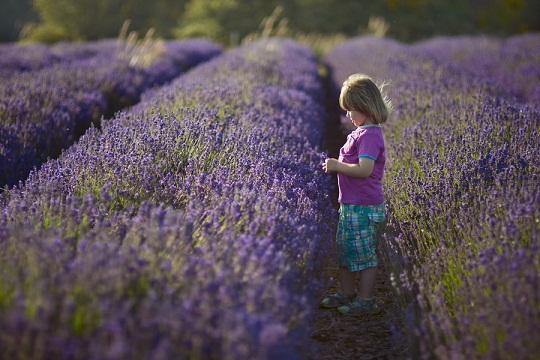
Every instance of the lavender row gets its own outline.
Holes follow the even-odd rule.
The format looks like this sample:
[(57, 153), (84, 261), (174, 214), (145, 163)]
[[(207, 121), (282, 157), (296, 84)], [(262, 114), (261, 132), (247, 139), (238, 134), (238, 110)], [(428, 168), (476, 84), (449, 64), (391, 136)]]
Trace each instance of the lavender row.
[(311, 352), (308, 325), (313, 313), (315, 294), (321, 287), (316, 274), (329, 243), (334, 225), (330, 178), (318, 170), (324, 155), (317, 149), (323, 138), (325, 113), (320, 104), (323, 94), (317, 71), (317, 60), (310, 50), (289, 40), (272, 39), (233, 49), (180, 77), (167, 86), (145, 93), (142, 103), (103, 122), (101, 131), (91, 128), (78, 143), (31, 175), (24, 186), (4, 192), (0, 228), (0, 305), (0, 344), (4, 358), (168, 359), (175, 358), (242, 359), (305, 358)]
[[(85, 56), (84, 50), (69, 50), (68, 45), (63, 45), (70, 61), (61, 62), (33, 71), (19, 72), (12, 76), (4, 78), (0, 87), (0, 186), (13, 185), (24, 179), (34, 167), (38, 167), (49, 158), (57, 157), (63, 149), (68, 147), (93, 123), (98, 124), (103, 116), (110, 117), (115, 111), (138, 102), (143, 91), (171, 80), (186, 70), (221, 53), (221, 47), (206, 40), (198, 40), (174, 41), (165, 43), (163, 51), (150, 66), (129, 65), (131, 60), (117, 55), (117, 43), (111, 41), (91, 43), (83, 48), (94, 54)], [(83, 45), (72, 45), (78, 49)], [(74, 60), (74, 54), (81, 58)]]
[[(462, 43), (455, 39), (451, 52), (442, 45), (440, 57), (433, 47), (422, 44), (407, 45), (386, 39), (355, 38), (328, 52), (325, 59), (336, 87), (352, 72), (366, 72), (380, 82), (388, 81), (387, 91), (395, 104), (395, 110), (384, 131), (388, 150), (388, 162), (385, 185), (389, 219), (381, 239), (381, 251), (391, 269), (393, 283), (404, 310), (405, 333), (410, 334), (411, 356), (415, 358), (531, 358), (540, 351), (538, 340), (540, 313), (540, 251), (539, 138), (540, 109), (537, 104), (516, 102), (515, 94), (504, 94), (498, 84), (475, 72), (475, 65), (463, 61), (460, 72), (448, 57), (448, 53), (463, 54), (473, 47), (479, 51), (473, 58), (482, 58), (482, 38), (470, 38)], [(517, 69), (496, 52), (489, 54), (490, 66), (506, 73), (508, 88), (519, 88), (520, 75), (512, 76)], [(526, 43), (530, 36), (511, 39), (501, 53), (518, 53), (522, 46), (511, 48), (510, 44)], [(539, 85), (537, 79), (530, 87)]]
[(51, 45), (39, 43), (22, 44), (16, 43), (10, 43), (0, 44), (0, 78), (4, 80), (25, 72), (42, 70), (57, 65), (66, 65), (98, 58), (112, 59), (117, 58), (121, 58), (125, 55), (132, 54), (144, 54), (143, 50), (149, 50), (160, 53), (164, 50), (170, 55), (174, 56), (171, 48), (182, 46), (183, 41), (171, 41), (161, 42), (156, 40), (148, 42), (142, 42), (138, 43), (121, 39), (105, 39), (101, 40), (86, 42), (61, 42)]
[(10, 77), (17, 75), (22, 72), (40, 70), (60, 63), (65, 64), (72, 62), (90, 58), (106, 51), (113, 55), (116, 45), (112, 40), (102, 40), (102, 41), (79, 43), (60, 43), (56, 45), (50, 45), (38, 43), (23, 45), (15, 43), (0, 44), (0, 78), (4, 80)]
[(471, 37), (467, 36), (446, 38), (441, 36), (417, 43), (413, 46), (436, 62), (440, 62), (445, 66), (450, 66), (457, 72), (468, 72), (471, 76), (483, 79), (496, 89), (496, 94), (516, 101), (536, 104), (540, 104), (540, 42), (540, 33), (532, 33), (528, 34), (516, 35), (504, 39), (486, 36), (480, 37)]

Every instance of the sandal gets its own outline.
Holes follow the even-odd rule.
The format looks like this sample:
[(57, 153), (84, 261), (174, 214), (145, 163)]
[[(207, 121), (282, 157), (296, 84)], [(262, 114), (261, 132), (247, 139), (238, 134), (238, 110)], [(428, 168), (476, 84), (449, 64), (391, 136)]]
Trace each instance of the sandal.
[(320, 304), (321, 307), (329, 309), (332, 308), (339, 308), (339, 307), (349, 303), (355, 299), (357, 295), (357, 293), (356, 292), (350, 295), (345, 294), (343, 291), (339, 291), (339, 292), (329, 296), (323, 299)]
[(374, 297), (367, 299), (358, 297), (353, 301), (346, 305), (339, 307), (338, 310), (342, 315), (351, 316), (359, 316), (369, 314), (376, 314), (380, 312), (380, 308), (378, 306)]

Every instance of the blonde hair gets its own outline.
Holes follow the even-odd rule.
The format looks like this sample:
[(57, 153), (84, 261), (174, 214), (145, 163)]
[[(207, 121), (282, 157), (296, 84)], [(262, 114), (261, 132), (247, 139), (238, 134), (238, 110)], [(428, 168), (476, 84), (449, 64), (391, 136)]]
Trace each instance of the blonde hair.
[(391, 100), (387, 98), (383, 90), (386, 83), (383, 83), (379, 86), (367, 75), (359, 73), (350, 76), (343, 83), (340, 94), (339, 103), (342, 109), (348, 111), (354, 110), (359, 111), (365, 115), (378, 125), (386, 122), (392, 109)]

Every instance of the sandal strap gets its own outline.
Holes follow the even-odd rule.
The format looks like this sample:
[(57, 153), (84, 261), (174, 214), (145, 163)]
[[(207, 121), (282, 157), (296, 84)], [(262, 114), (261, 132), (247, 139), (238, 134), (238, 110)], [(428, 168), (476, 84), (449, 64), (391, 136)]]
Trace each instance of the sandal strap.
[(373, 308), (376, 305), (374, 301), (362, 301), (354, 300), (349, 303), (348, 306), (353, 309), (365, 309), (369, 310)]

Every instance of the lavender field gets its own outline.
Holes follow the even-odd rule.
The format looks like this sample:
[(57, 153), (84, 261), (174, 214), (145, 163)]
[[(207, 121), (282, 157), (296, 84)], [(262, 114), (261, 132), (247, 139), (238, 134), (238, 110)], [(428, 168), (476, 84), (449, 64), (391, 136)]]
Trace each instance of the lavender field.
[[(103, 75), (134, 96), (132, 105), (91, 126), (74, 144), (62, 145), (57, 159), (42, 162), (40, 169), (0, 193), (0, 359), (317, 359), (316, 349), (310, 336), (312, 318), (325, 284), (323, 262), (331, 253), (336, 222), (334, 178), (320, 170), (325, 155), (327, 111), (323, 105), (329, 96), (336, 107), (339, 85), (350, 73), (365, 72), (379, 82), (385, 81), (395, 109), (384, 129), (388, 155), (385, 185), (388, 220), (381, 233), (380, 252), (403, 310), (403, 329), (395, 329), (409, 338), (409, 352), (403, 358), (436, 359), (533, 359), (540, 351), (540, 218), (539, 214), (540, 34), (528, 34), (505, 39), (483, 37), (435, 38), (410, 45), (372, 36), (349, 39), (318, 59), (310, 49), (290, 39), (268, 39), (226, 50), (204, 41), (171, 44), (160, 61), (135, 74)], [(55, 48), (37, 46), (0, 58), (2, 85), (30, 86), (37, 77), (64, 87), (45, 100), (52, 110), (69, 95), (77, 111), (108, 107), (103, 90), (94, 81), (90, 87), (63, 85), (58, 70), (96, 63), (92, 76), (108, 71), (95, 56), (113, 44), (99, 43), (71, 47), (64, 43)], [(38, 111), (31, 106), (0, 106), (23, 118), (17, 125), (31, 123), (46, 140), (66, 134), (38, 121), (48, 117), (21, 115)], [(9, 151), (19, 154), (19, 132), (2, 130), (2, 162)], [(29, 105), (38, 101), (0, 89), (2, 103), (13, 94)], [(323, 65), (329, 78), (320, 77)], [(324, 81), (332, 85), (325, 94)], [(42, 99), (37, 89), (33, 99)]]
[(71, 145), (93, 124), (98, 126), (102, 117), (110, 118), (116, 111), (139, 102), (142, 93), (146, 90), (172, 80), (190, 68), (221, 53), (221, 47), (203, 38), (180, 41), (170, 41), (148, 46), (144, 53), (138, 50), (143, 46), (135, 46), (125, 41), (109, 40), (73, 44), (65, 43), (50, 46), (5, 44), (0, 46), (0, 187), (11, 186), (25, 179), (34, 167), (38, 168), (49, 158), (56, 158), (63, 150)]
[(532, 359), (540, 353), (540, 171), (540, 97), (540, 34), (513, 37), (505, 40), (481, 37), (437, 38), (407, 46), (388, 39), (364, 38), (352, 39), (327, 53), (324, 58), (336, 88), (352, 72), (361, 71), (370, 74), (379, 82), (388, 81), (387, 89), (396, 106), (390, 122), (385, 126), (388, 155), (385, 187), (389, 217), (381, 244), (381, 252), (390, 268), (393, 284), (404, 309), (405, 331), (409, 335), (411, 356), (415, 358), (466, 359)]
[(313, 52), (289, 40), (272, 40), (233, 49), (179, 77), (169, 85), (144, 93), (141, 103), (102, 122), (101, 130), (92, 127), (76, 144), (29, 176), (26, 184), (3, 193), (0, 222), (1, 246), (0, 299), (0, 346), (4, 359), (122, 359), (213, 358), (217, 359), (298, 358), (310, 351), (308, 326), (320, 280), (315, 275), (332, 233), (331, 180), (319, 170), (325, 113), (321, 105), (323, 93)]

